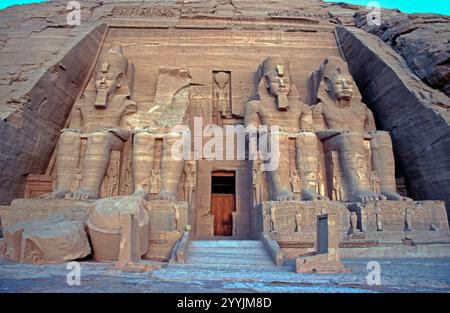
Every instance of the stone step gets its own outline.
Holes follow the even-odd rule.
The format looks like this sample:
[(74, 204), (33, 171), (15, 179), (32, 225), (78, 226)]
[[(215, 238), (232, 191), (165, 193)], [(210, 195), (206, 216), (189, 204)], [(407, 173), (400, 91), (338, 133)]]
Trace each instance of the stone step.
[(238, 256), (257, 256), (266, 257), (268, 256), (268, 252), (260, 248), (246, 248), (245, 250), (236, 248), (221, 248), (213, 247), (209, 248), (193, 247), (189, 247), (189, 253), (192, 255), (197, 253), (206, 254), (212, 254), (216, 255), (220, 254)]
[(225, 251), (223, 251), (219, 253), (212, 253), (199, 251), (193, 252), (189, 251), (188, 253), (188, 257), (198, 257), (198, 258), (202, 257), (206, 259), (208, 258), (227, 259), (235, 261), (235, 260), (238, 261), (242, 259), (253, 260), (257, 261), (262, 260), (262, 261), (267, 260), (271, 260), (269, 254), (264, 251), (259, 253), (251, 254), (230, 254)]
[(270, 256), (261, 241), (253, 240), (198, 240), (189, 242), (187, 263), (195, 265), (211, 265), (218, 268), (218, 267), (237, 268), (243, 265), (245, 268), (254, 266), (258, 267), (265, 266), (271, 267), (275, 266)]
[(260, 248), (264, 249), (264, 246), (262, 242), (257, 240), (195, 240), (189, 242), (189, 246), (192, 247), (215, 247), (234, 248), (238, 248), (242, 249), (255, 247), (256, 248)]
[(204, 263), (200, 264), (189, 264), (191, 263), (179, 264), (174, 263), (167, 266), (170, 268), (188, 268), (190, 272), (194, 271), (199, 272), (206, 272), (210, 274), (212, 271), (216, 270), (222, 274), (229, 272), (234, 274), (238, 271), (245, 271), (246, 273), (250, 273), (261, 274), (262, 271), (266, 273), (271, 272), (293, 272), (294, 268), (293, 266), (275, 266), (273, 263), (269, 265), (259, 265), (255, 266), (255, 264), (229, 264), (231, 263), (223, 264)]
[(207, 264), (224, 265), (228, 264), (229, 265), (248, 265), (259, 266), (263, 265), (268, 266), (274, 266), (274, 263), (269, 259), (239, 258), (221, 257), (215, 257), (193, 256), (188, 256), (187, 264)]

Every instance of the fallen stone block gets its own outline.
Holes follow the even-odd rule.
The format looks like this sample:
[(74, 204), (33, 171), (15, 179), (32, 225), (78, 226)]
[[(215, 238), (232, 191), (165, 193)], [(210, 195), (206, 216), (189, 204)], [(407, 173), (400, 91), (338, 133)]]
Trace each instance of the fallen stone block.
[(91, 252), (91, 250), (83, 222), (67, 220), (59, 216), (55, 216), (42, 220), (38, 220), (18, 223), (5, 229), (6, 257), (11, 260), (34, 264), (46, 264), (61, 263), (87, 257)]

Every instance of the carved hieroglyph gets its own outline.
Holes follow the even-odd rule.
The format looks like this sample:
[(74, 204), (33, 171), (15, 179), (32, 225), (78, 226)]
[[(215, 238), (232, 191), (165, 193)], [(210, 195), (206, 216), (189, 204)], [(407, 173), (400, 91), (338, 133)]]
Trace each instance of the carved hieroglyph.
[[(109, 162), (111, 151), (121, 151), (124, 142), (130, 138), (131, 130), (124, 125), (123, 121), (126, 114), (137, 110), (136, 104), (129, 99), (126, 77), (128, 61), (123, 52), (120, 43), (114, 42), (105, 54), (101, 55), (95, 74), (96, 98), (87, 97), (75, 103), (71, 116), (69, 128), (63, 130), (59, 140), (56, 164), (56, 189), (53, 193), (53, 197), (60, 198), (67, 196), (77, 199), (94, 199), (99, 198), (100, 188)], [(78, 166), (82, 169), (80, 181), (75, 183), (78, 188), (71, 193), (71, 188), (74, 184), (74, 175), (78, 170)], [(85, 155), (82, 159), (80, 155), (82, 140), (87, 140)], [(81, 158), (83, 163), (79, 164)]]
[[(338, 57), (329, 57), (323, 62), (318, 71), (313, 74), (313, 78), (316, 84), (314, 90), (318, 103), (312, 107), (314, 124), (318, 136), (324, 143), (325, 153), (337, 153), (342, 174), (342, 182), (334, 175), (328, 178), (332, 181), (333, 193), (337, 193), (338, 186), (341, 182), (345, 191), (345, 196), (341, 199), (336, 195), (332, 196), (342, 201), (365, 201), (386, 199), (393, 200), (409, 200), (396, 193), (395, 168), (391, 139), (389, 133), (376, 130), (375, 124), (372, 112), (361, 102), (352, 98), (355, 86), (354, 82), (348, 71), (346, 63)], [(370, 140), (370, 152), (371, 160), (367, 160), (367, 152), (365, 140)], [(378, 180), (380, 186), (378, 191)]]
[[(276, 200), (280, 201), (293, 200), (298, 197), (290, 189), (289, 158), (280, 157), (289, 153), (289, 138), (296, 138), (296, 165), (301, 184), (301, 196), (303, 200), (315, 200), (319, 197), (316, 192), (318, 161), (317, 138), (312, 131), (312, 117), (310, 108), (299, 100), (298, 92), (292, 81), (291, 74), (287, 60), (269, 57), (260, 66), (257, 74), (259, 78), (258, 92), (259, 100), (253, 100), (244, 105), (245, 125), (249, 132), (256, 132), (259, 125), (279, 126), (279, 165), (277, 169), (267, 172), (270, 200)], [(269, 156), (264, 156), (263, 160), (268, 160)]]

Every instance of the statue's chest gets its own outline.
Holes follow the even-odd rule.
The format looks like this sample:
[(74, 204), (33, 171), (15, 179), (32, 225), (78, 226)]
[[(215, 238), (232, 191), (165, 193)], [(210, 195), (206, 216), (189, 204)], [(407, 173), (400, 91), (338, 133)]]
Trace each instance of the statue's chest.
[(121, 110), (121, 104), (112, 103), (105, 108), (107, 109), (98, 109), (91, 105), (86, 105), (81, 107), (81, 113), (84, 121), (88, 122), (92, 122), (100, 124), (105, 121), (109, 121), (114, 120), (120, 118), (123, 110)]
[(364, 113), (360, 110), (351, 107), (347, 108), (340, 108), (329, 106), (324, 106), (323, 114), (324, 114), (327, 123), (330, 128), (338, 129), (359, 130), (364, 129), (365, 120), (366, 118)]
[(277, 124), (281, 126), (294, 124), (297, 125), (301, 114), (301, 110), (296, 106), (291, 105), (286, 111), (282, 111), (278, 110), (275, 104), (263, 104), (260, 108), (259, 113), (264, 123), (270, 125)]

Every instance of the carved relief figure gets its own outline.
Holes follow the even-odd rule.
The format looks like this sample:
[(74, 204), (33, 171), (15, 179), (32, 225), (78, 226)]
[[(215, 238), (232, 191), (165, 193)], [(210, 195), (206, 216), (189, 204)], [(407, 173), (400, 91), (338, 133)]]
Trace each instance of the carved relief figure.
[(370, 183), (372, 191), (376, 192), (374, 193), (379, 193), (381, 192), (380, 187), (380, 181), (376, 172), (377, 171), (371, 171), (370, 174)]
[(358, 228), (357, 227), (358, 221), (358, 217), (356, 212), (351, 212), (350, 217), (350, 229), (349, 233), (352, 234), (359, 232)]
[(216, 103), (216, 107), (219, 112), (223, 118), (232, 118), (232, 110), (230, 92), (231, 91), (230, 84), (230, 74), (223, 71), (219, 71), (214, 74), (214, 99)]
[(270, 231), (272, 232), (276, 232), (275, 224), (276, 222), (276, 218), (275, 214), (276, 212), (276, 207), (271, 207), (270, 212)]
[(301, 231), (301, 227), (302, 215), (301, 213), (297, 213), (295, 216), (295, 232), (300, 233)]
[(412, 231), (412, 221), (413, 209), (409, 207), (406, 207), (405, 212), (404, 218), (405, 226), (404, 230), (407, 231)]
[(184, 194), (185, 200), (192, 205), (193, 193), (195, 191), (196, 185), (196, 161), (194, 160), (188, 160), (190, 161), (186, 161), (185, 170)]
[(150, 194), (158, 194), (160, 191), (161, 186), (161, 182), (160, 171), (158, 170), (151, 170), (150, 185)]
[(378, 201), (376, 201), (375, 204), (375, 211), (376, 225), (377, 231), (381, 231), (383, 230), (382, 225), (382, 210), (380, 206)]
[[(259, 100), (250, 101), (245, 106), (244, 112), (246, 129), (250, 132), (257, 132), (259, 125), (279, 126), (279, 155), (289, 155), (289, 138), (296, 137), (296, 165), (301, 182), (301, 196), (303, 200), (318, 200), (316, 190), (318, 161), (317, 138), (315, 134), (311, 132), (312, 128), (312, 118), (310, 108), (299, 100), (299, 96), (296, 88), (292, 81), (289, 63), (283, 59), (268, 57), (261, 65), (258, 71), (258, 96)], [(290, 191), (289, 170), (289, 160), (279, 157), (280, 161), (277, 170), (267, 172), (270, 200), (282, 201), (294, 200), (298, 197)], [(267, 155), (264, 160), (270, 159)]]
[(292, 190), (294, 194), (298, 194), (301, 192), (301, 188), (300, 179), (298, 175), (298, 173), (296, 169), (292, 170), (291, 171), (291, 176), (290, 174), (291, 180), (291, 182)]
[[(52, 195), (57, 198), (61, 198), (67, 195), (77, 199), (94, 199), (99, 198), (99, 190), (107, 168), (111, 151), (120, 151), (125, 141), (129, 139), (131, 134), (129, 127), (124, 126), (123, 119), (127, 112), (136, 112), (137, 108), (136, 104), (130, 100), (125, 76), (127, 72), (128, 62), (119, 43), (114, 42), (105, 54), (99, 60), (95, 75), (96, 99), (90, 99), (76, 102), (72, 113), (69, 128), (63, 130), (59, 142), (56, 165), (56, 189)], [(84, 162), (80, 166), (82, 173), (79, 188), (70, 194), (74, 171), (79, 166), (81, 138), (87, 138), (87, 147)]]
[[(345, 201), (366, 201), (386, 199), (393, 200), (409, 200), (396, 193), (395, 172), (394, 158), (389, 133), (376, 130), (374, 119), (372, 113), (363, 102), (353, 99), (354, 87), (354, 82), (348, 71), (346, 63), (338, 57), (329, 57), (324, 61), (316, 75), (316, 92), (318, 103), (313, 106), (313, 117), (318, 137), (322, 140), (326, 151), (338, 151), (345, 187), (348, 192)], [(377, 172), (380, 182), (380, 193), (371, 190), (368, 163), (364, 139), (370, 140), (371, 158), (372, 169)]]
[(253, 161), (252, 176), (252, 180), (254, 206), (262, 202), (262, 188), (263, 166), (262, 161), (260, 157), (257, 158), (257, 159)]

